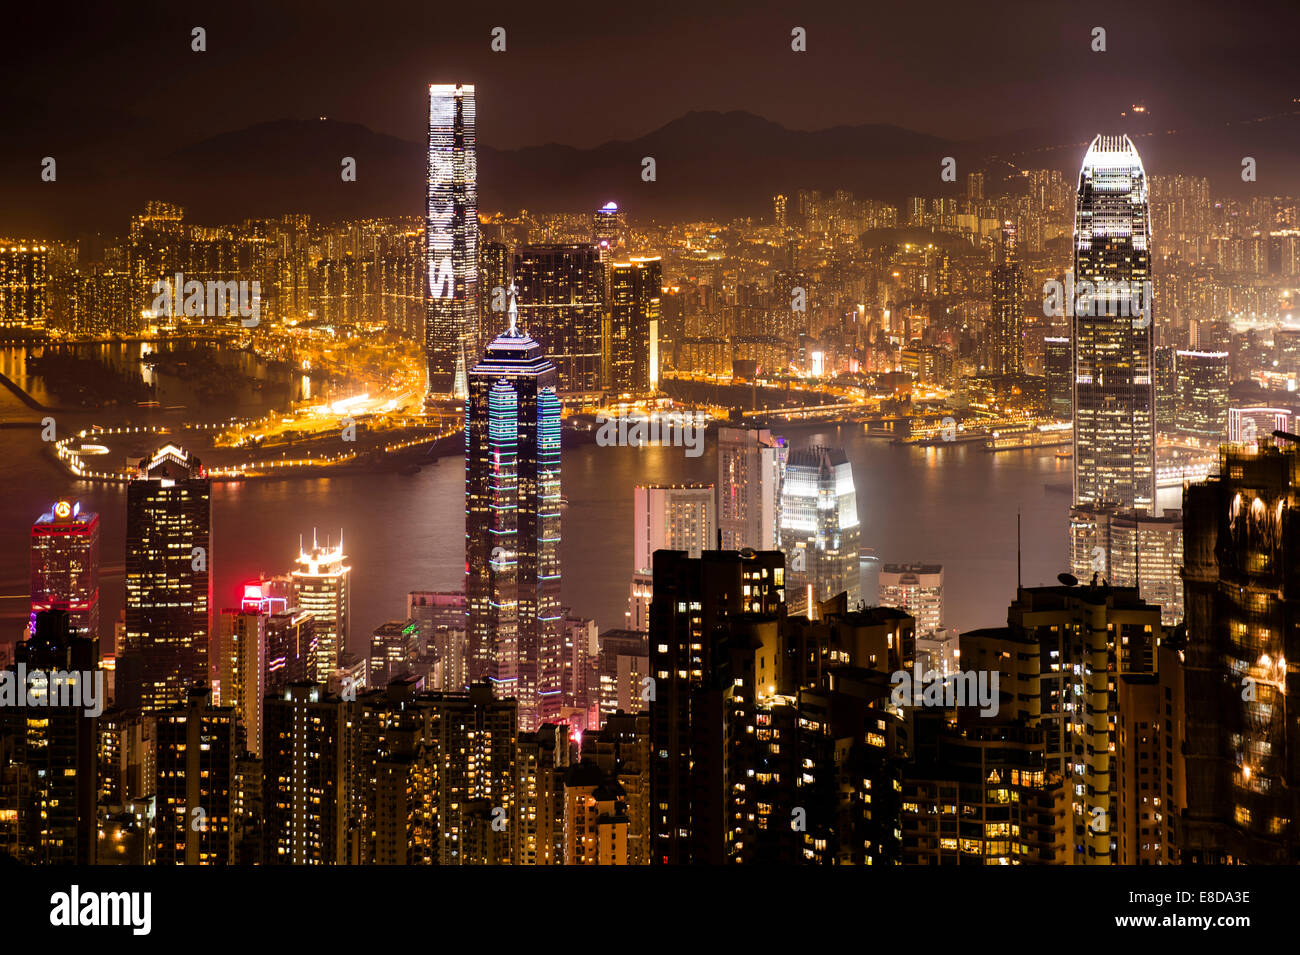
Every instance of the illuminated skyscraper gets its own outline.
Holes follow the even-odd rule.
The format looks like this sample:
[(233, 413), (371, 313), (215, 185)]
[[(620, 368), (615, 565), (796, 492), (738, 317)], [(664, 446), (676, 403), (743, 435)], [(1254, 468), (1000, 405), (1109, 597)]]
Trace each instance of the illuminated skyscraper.
[(207, 685), (210, 588), (210, 482), (198, 459), (175, 445), (167, 445), (140, 462), (138, 474), (127, 487), (125, 653), (138, 655), (142, 663), (141, 703), (146, 712), (186, 704), (188, 689), (195, 684)]
[(369, 650), (368, 685), (381, 689), (387, 686), (392, 680), (411, 675), (419, 647), (421, 632), (419, 625), (412, 620), (393, 620), (380, 625), (373, 633)]
[(219, 705), (233, 707), (242, 733), (242, 750), (260, 758), (262, 754), (263, 706), (269, 669), (268, 660), (268, 623), (275, 603), (283, 610), (283, 602), (275, 598), (263, 596), (262, 584), (254, 582), (244, 585), (240, 608), (224, 608), (220, 614), (214, 651), (216, 655), (215, 702)]
[(149, 201), (143, 214), (132, 217), (127, 248), (127, 263), (130, 285), (130, 329), (139, 329), (143, 314), (148, 314), (148, 322), (165, 329), (175, 329), (176, 319), (172, 313), (154, 315), (151, 308), (155, 300), (154, 284), (160, 280), (171, 281), (175, 273), (183, 269), (184, 212), (181, 207), (163, 201)]
[(266, 864), (347, 864), (348, 858), (349, 768), (350, 747), (347, 705), (336, 697), (328, 696), (317, 683), (292, 683), (266, 701), (266, 735), (263, 801), (265, 813), (264, 847)]
[(213, 707), (210, 688), (196, 686), (187, 690), (184, 703), (166, 709), (157, 715), (156, 738), (157, 755), (154, 791), (156, 795), (156, 860), (158, 865), (223, 865), (231, 862), (233, 843), (231, 800), (235, 774), (235, 739), (236, 717), (233, 707)]
[(1146, 175), (1136, 149), (1127, 135), (1098, 135), (1085, 155), (1078, 182), (1074, 243), (1073, 347), (1074, 351), (1074, 504), (1110, 504), (1153, 511), (1155, 504), (1155, 396), (1153, 370), (1149, 208)]
[(59, 501), (32, 525), (30, 612), (33, 626), (36, 614), (44, 610), (61, 609), (67, 612), (72, 633), (77, 636), (98, 638), (99, 610), (99, 588), (98, 583), (100, 522), (97, 514), (80, 511), (80, 504)]
[(475, 93), (473, 85), (431, 84), (429, 90), (426, 244), (427, 288), (425, 340), (427, 371), (427, 390), (430, 397), (465, 397), (467, 368), (478, 351), (478, 233), (475, 129)]
[[(98, 638), (73, 634), (66, 611), (55, 609), (38, 613), (30, 638), (14, 645), (15, 666), (0, 672), (0, 680), (13, 681), (14, 691), (0, 708), (0, 853), (25, 863), (93, 865), (97, 859), (96, 819), (98, 719), (84, 704), (83, 688), (93, 691), (99, 664)], [(50, 680), (51, 670), (74, 675), (70, 682)]]
[(628, 262), (610, 264), (609, 331), (605, 339), (607, 385), (613, 392), (639, 394), (657, 389), (659, 369), (657, 347), (658, 328), (662, 290), (662, 272), (660, 258), (633, 258)]
[(652, 558), (655, 550), (664, 549), (684, 551), (697, 558), (702, 550), (716, 548), (715, 488), (710, 483), (673, 486), (637, 486), (634, 490), (634, 545), (633, 578), (629, 599), (628, 626), (635, 630), (647, 630), (651, 591)]
[(810, 609), (808, 602), (810, 587), (814, 603), (827, 600), (842, 592), (848, 593), (848, 607), (856, 607), (861, 593), (859, 558), (860, 530), (851, 465), (842, 449), (812, 447), (791, 451), (786, 465), (781, 497), (781, 548), (787, 556), (787, 605), (793, 614)]
[(996, 252), (996, 259), (991, 275), (992, 308), (991, 325), (990, 371), (995, 374), (1022, 374), (1024, 370), (1023, 305), (1022, 297), (1023, 275), (1017, 255), (1016, 228), (1009, 222), (1005, 222), (1001, 230), (1001, 240)]
[(1066, 337), (1044, 337), (1044, 364), (1049, 412), (1053, 417), (1070, 420), (1073, 394), (1072, 379), (1072, 360), (1070, 339)]
[(559, 546), (561, 535), (560, 497), (561, 405), (556, 393), (557, 374), (540, 345), (518, 329), (512, 300), (510, 327), (489, 345), (484, 356), (470, 374), (470, 392), (466, 407), (466, 544), (468, 644), (479, 657), (471, 662), (471, 680), (490, 675), (498, 695), (519, 700), (519, 727), (526, 732), (536, 729), (539, 651), (543, 632), (561, 627)]
[(613, 256), (625, 244), (626, 228), (626, 219), (616, 203), (611, 201), (607, 203), (593, 214), (592, 243), (597, 248), (601, 263), (607, 266), (613, 261)]
[(880, 605), (904, 610), (915, 618), (915, 627), (917, 635), (929, 635), (943, 627), (943, 566), (938, 564), (885, 564), (879, 573)]
[(718, 430), (717, 525), (721, 533), (721, 548), (727, 550), (775, 550), (778, 542), (782, 479), (788, 452), (785, 440), (764, 429), (724, 428)]
[(1182, 862), (1293, 865), (1300, 859), (1300, 817), (1295, 813), (1300, 780), (1296, 757), (1300, 750), (1300, 723), (1287, 711), (1298, 690), (1295, 661), (1300, 659), (1300, 637), (1295, 626), (1300, 600), (1295, 581), (1300, 562), (1300, 525), (1295, 516), (1300, 503), (1300, 463), (1294, 443), (1282, 448), (1266, 445), (1221, 446), (1218, 475), (1184, 488), (1184, 583), (1186, 587), (1186, 694), (1189, 701), (1185, 740), (1188, 779), (1186, 811), (1181, 821)]
[(722, 737), (727, 685), (726, 655), (719, 638), (735, 618), (756, 614), (779, 615), (784, 594), (785, 560), (780, 552), (706, 550), (696, 559), (683, 552), (662, 550), (653, 556), (654, 593), (649, 637), (651, 674), (655, 681), (655, 695), (650, 704), (651, 752), (650, 780), (651, 856), (653, 864), (724, 863), (727, 855), (727, 833), (734, 821), (724, 815), (723, 791), (728, 752)]
[(1229, 353), (1225, 351), (1212, 352), (1179, 350), (1175, 359), (1178, 394), (1175, 416), (1177, 430), (1184, 434), (1217, 443), (1222, 440), (1226, 431), (1230, 384)]
[(784, 230), (787, 226), (787, 197), (783, 194), (778, 194), (773, 196), (773, 224), (777, 229)]
[(0, 246), (0, 329), (21, 328), (31, 330), (42, 330), (46, 327), (48, 297), (47, 286), (47, 248), (41, 245)]
[(299, 567), (292, 572), (296, 606), (314, 616), (317, 659), (314, 664), (315, 679), (323, 683), (337, 665), (341, 654), (347, 650), (349, 602), (350, 566), (345, 566), (341, 531), (339, 544), (320, 546), (313, 531), (313, 545), (310, 551), (301, 549), (297, 561)]
[(652, 556), (655, 550), (664, 549), (687, 551), (692, 557), (698, 557), (702, 550), (716, 547), (716, 525), (714, 505), (714, 487), (710, 484), (691, 484), (687, 485), (638, 485), (634, 490), (634, 572), (649, 574), (652, 570)]
[(559, 391), (598, 391), (601, 387), (601, 332), (604, 309), (604, 278), (597, 248), (581, 244), (521, 245), (514, 258), (514, 273), (518, 299), (519, 323), (527, 334), (540, 344), (557, 369)]

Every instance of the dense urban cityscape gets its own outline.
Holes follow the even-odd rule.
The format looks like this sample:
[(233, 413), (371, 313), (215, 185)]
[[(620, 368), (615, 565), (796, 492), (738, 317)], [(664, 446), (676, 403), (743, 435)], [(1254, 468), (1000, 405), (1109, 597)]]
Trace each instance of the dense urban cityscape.
[[(1049, 162), (933, 155), (933, 189), (910, 196), (792, 180), (749, 216), (701, 219), (645, 212), (633, 187), (563, 211), (490, 208), (480, 201), (479, 130), (497, 95), (470, 76), (427, 85), (426, 180), (400, 184), (425, 202), (422, 216), (327, 219), (304, 211), (208, 222), (161, 194), (110, 231), (13, 235), (0, 217), (0, 478), (7, 497), (0, 582), (0, 865), (1275, 865), (1300, 863), (1300, 717), (1286, 711), (1300, 663), (1300, 422), (1300, 190), (1238, 190), (1174, 164), (1143, 162), (1152, 129), (1141, 101)], [(645, 155), (628, 180), (655, 184), (671, 161)], [(1223, 174), (1256, 185), (1255, 158)], [(356, 180), (357, 160), (343, 156), (339, 182)], [(32, 178), (57, 183), (52, 159)]]

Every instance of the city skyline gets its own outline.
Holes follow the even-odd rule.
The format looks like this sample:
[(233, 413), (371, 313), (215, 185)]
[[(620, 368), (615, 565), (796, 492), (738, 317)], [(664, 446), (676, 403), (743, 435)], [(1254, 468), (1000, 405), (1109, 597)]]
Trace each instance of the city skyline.
[[(251, 100), (240, 74), (201, 128), (182, 116), (156, 156), (89, 120), (74, 149), (43, 147), (12, 222), (68, 221), (0, 237), (0, 591), (0, 864), (81, 866), (790, 865), (1206, 866), (1300, 864), (1300, 724), (1286, 710), (1300, 683), (1300, 520), (1300, 222), (1300, 179), (1282, 155), (1300, 132), (1300, 99), (1281, 76), (1283, 15), (1268, 31), (1120, 7), (1003, 20), (943, 2), (923, 31), (854, 69), (855, 53), (916, 22), (912, 12), (663, 12), (631, 43), (623, 11), (496, 12), (492, 26), (454, 10), (427, 37), (421, 77), (408, 76), (422, 12), (378, 9), (346, 38), (357, 90), (321, 82), (316, 115), (284, 123), (319, 67), (302, 59), (340, 49), (313, 20), (275, 62), (288, 73)], [(174, 104), (166, 77), (246, 62), (268, 39), (230, 40), (224, 14), (190, 30), (186, 65), (161, 64), (153, 87), (114, 73), (85, 102)], [(119, 25), (91, 60), (102, 66), (178, 23), (174, 11), (148, 10), (135, 40)], [(1253, 50), (1256, 74), (1217, 61), (1187, 79), (1188, 43)], [(631, 72), (672, 35), (681, 53), (653, 96)], [(0, 137), (0, 206), (17, 144), (46, 128), (23, 113)], [(603, 47), (603, 82), (562, 83), (595, 46)], [(381, 66), (364, 38), (402, 22)], [(75, 64), (41, 93), (65, 103)], [(1087, 915), (1108, 922), (1111, 904), (1095, 892)]]

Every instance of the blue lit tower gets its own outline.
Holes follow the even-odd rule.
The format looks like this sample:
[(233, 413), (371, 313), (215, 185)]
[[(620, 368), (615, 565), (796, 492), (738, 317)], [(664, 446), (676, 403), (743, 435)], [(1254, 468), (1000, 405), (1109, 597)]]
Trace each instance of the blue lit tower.
[(539, 344), (517, 328), (517, 307), (512, 286), (509, 328), (489, 344), (482, 359), (469, 374), (466, 414), (466, 586), (471, 679), (491, 678), (497, 697), (517, 699), (520, 731), (534, 730), (539, 709), (538, 662), (543, 636), (561, 627), (560, 578), (561, 405), (556, 393), (557, 371)]

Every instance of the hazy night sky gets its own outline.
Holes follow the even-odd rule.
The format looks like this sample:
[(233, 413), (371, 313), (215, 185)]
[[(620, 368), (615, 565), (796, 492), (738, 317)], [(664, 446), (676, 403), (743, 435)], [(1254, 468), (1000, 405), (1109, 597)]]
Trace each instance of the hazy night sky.
[[(692, 109), (744, 109), (800, 130), (877, 121), (959, 139), (985, 138), (1024, 128), (1064, 128), (1083, 136), (1114, 122), (1120, 110), (1141, 98), (1158, 126), (1241, 119), (1295, 109), (1300, 90), (1295, 41), (1300, 32), (1300, 6), (1293, 2), (1234, 4), (1199, 2), (1054, 4), (1041, 2), (893, 4), (718, 2), (683, 4), (592, 2), (549, 3), (138, 3), (99, 5), (74, 12), (59, 4), (22, 4), (7, 10), (2, 141), (11, 149), (124, 134), (164, 149), (268, 120), (326, 115), (412, 140), (422, 138), (423, 86), (432, 81), (472, 81), (493, 108), (480, 110), (480, 141), (503, 148), (552, 142), (581, 146), (640, 135)], [(790, 29), (797, 24), (808, 29), (808, 54), (790, 52)], [(189, 30), (206, 27), (208, 52), (191, 53)], [(1108, 53), (1090, 51), (1092, 27), (1107, 28)], [(490, 51), (492, 27), (507, 28), (508, 52)]]

